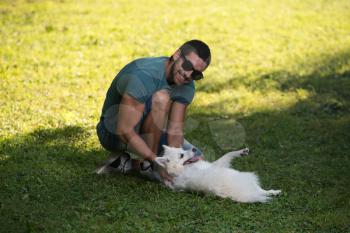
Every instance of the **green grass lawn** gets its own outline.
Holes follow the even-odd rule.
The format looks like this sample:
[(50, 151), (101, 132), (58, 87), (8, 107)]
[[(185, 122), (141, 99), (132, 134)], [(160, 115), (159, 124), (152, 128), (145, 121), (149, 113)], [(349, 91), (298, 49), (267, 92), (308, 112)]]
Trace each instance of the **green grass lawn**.
[[(68, 1), (18, 1), (2, 0), (0, 4), (0, 232), (230, 232), (350, 232), (350, 0), (326, 1), (314, 0), (298, 1), (168, 1), (115, 0), (103, 1), (92, 0)], [(256, 172), (260, 177), (263, 188), (283, 189), (283, 194), (266, 204), (243, 204), (197, 193), (175, 193), (156, 183), (144, 180), (136, 174), (128, 176), (119, 175), (97, 176), (91, 174), (97, 164), (106, 159), (107, 153), (99, 144), (95, 130), (106, 91), (117, 72), (128, 62), (138, 57), (171, 55), (180, 44), (195, 37), (207, 42), (212, 50), (212, 64), (205, 73), (205, 79), (197, 83), (196, 97), (187, 114), (186, 138), (203, 149), (209, 161), (229, 150), (248, 146), (251, 150), (251, 156), (234, 161), (236, 169)]]

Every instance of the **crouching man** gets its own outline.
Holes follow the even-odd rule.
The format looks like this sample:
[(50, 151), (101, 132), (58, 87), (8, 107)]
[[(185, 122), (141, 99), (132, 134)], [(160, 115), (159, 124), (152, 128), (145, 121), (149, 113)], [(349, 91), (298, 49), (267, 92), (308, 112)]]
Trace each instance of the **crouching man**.
[(201, 151), (196, 148), (184, 139), (184, 124), (187, 106), (192, 102), (195, 92), (195, 82), (203, 78), (203, 71), (209, 66), (211, 58), (210, 48), (203, 42), (198, 40), (192, 40), (185, 43), (170, 57), (141, 58), (133, 61), (125, 66), (114, 79), (107, 92), (99, 122), (97, 126), (97, 135), (102, 146), (111, 153), (110, 158), (101, 166), (94, 171), (99, 174), (117, 171), (125, 174), (132, 170), (139, 170), (141, 174), (158, 179), (172, 180), (167, 173), (161, 169), (155, 171), (152, 165), (157, 156), (161, 155), (162, 145), (196, 150), (196, 155), (202, 156)]

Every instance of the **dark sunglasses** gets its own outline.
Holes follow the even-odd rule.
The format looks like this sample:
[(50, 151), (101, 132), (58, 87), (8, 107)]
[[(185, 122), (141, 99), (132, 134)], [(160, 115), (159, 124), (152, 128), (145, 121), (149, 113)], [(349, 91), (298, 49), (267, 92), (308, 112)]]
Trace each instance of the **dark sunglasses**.
[(203, 73), (200, 71), (195, 70), (193, 64), (192, 65), (191, 61), (187, 60), (184, 54), (181, 51), (181, 56), (184, 60), (184, 62), (182, 64), (182, 68), (186, 71), (193, 71), (191, 75), (191, 79), (194, 80), (199, 80), (203, 78)]

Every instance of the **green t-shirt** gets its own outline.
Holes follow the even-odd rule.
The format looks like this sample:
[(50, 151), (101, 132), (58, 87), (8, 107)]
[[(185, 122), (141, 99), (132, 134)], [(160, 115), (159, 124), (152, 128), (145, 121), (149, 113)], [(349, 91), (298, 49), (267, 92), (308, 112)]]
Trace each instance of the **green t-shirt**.
[(157, 90), (166, 90), (169, 92), (171, 100), (179, 102), (187, 105), (191, 103), (193, 99), (195, 91), (195, 86), (193, 81), (183, 85), (169, 85), (165, 77), (165, 63), (168, 57), (157, 57), (155, 58), (143, 58), (135, 60), (125, 66), (117, 75), (112, 82), (107, 92), (103, 107), (101, 116), (103, 117), (106, 128), (111, 132), (115, 133), (116, 126), (118, 119), (118, 113), (119, 105), (124, 94), (128, 94), (134, 98), (139, 102), (144, 104)]

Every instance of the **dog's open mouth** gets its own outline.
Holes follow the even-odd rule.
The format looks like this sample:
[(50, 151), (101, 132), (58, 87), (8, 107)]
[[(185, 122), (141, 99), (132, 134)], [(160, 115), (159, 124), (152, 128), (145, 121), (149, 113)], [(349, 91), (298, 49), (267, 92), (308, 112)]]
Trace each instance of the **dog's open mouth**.
[(185, 165), (197, 162), (199, 160), (199, 156), (194, 156), (184, 162), (183, 165)]

